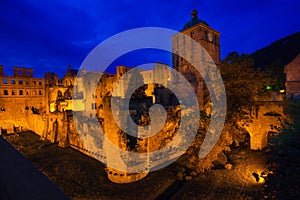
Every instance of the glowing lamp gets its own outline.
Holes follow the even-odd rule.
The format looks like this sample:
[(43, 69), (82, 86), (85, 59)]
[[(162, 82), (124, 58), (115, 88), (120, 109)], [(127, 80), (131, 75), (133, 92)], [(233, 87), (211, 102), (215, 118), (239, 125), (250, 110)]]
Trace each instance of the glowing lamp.
[(259, 184), (264, 184), (265, 182), (265, 178), (261, 177), (259, 177), (258, 185)]
[(272, 88), (272, 86), (268, 86), (270, 85), (266, 86), (267, 91), (268, 90), (271, 90)]
[(55, 105), (56, 104), (52, 103), (50, 105), (50, 112), (54, 112), (55, 110)]

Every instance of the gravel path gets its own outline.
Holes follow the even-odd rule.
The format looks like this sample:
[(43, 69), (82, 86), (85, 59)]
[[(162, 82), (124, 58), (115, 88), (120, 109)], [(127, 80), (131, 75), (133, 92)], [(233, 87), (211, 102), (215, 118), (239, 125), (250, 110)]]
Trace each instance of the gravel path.
[[(135, 183), (122, 185), (113, 183), (108, 180), (103, 165), (98, 161), (70, 148), (61, 149), (56, 144), (52, 144), (48, 142), (40, 141), (38, 136), (30, 132), (20, 133), (20, 136), (6, 136), (5, 138), (51, 180), (63, 191), (73, 199), (155, 199), (165, 191), (171, 192), (173, 187), (166, 189), (172, 185), (176, 185), (174, 166), (171, 165), (161, 170), (151, 173), (144, 179)], [(255, 152), (248, 150), (234, 149), (229, 156), (229, 161), (233, 164), (233, 168), (229, 170), (221, 169), (208, 171), (202, 174), (190, 181), (185, 182), (178, 187), (167, 197), (171, 199), (215, 199), (263, 199), (262, 193), (264, 186), (262, 183), (257, 183), (252, 173), (260, 173), (266, 170), (266, 160), (264, 154), (260, 152)]]
[(206, 172), (200, 175), (196, 178), (192, 180), (187, 182), (171, 199), (175, 200), (180, 199), (222, 200), (235, 199), (263, 199), (263, 191), (264, 187), (263, 183), (258, 183), (254, 177), (252, 173), (260, 173), (267, 170), (266, 165), (266, 159), (263, 153), (259, 152), (255, 152), (248, 150), (244, 150), (234, 149), (229, 156), (229, 161), (233, 164), (233, 168), (229, 170), (224, 169), (212, 170)]

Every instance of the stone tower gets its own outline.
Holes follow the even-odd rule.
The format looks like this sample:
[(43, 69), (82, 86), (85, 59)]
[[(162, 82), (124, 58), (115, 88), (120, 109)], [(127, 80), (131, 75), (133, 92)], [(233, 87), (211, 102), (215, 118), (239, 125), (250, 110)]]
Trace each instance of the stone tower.
[[(119, 151), (115, 151), (114, 149), (110, 149), (106, 146), (104, 141), (104, 147), (106, 152), (106, 171), (108, 175), (108, 179), (115, 183), (119, 183), (121, 184), (126, 183), (130, 183), (135, 182), (140, 180), (148, 175), (148, 171), (141, 173), (131, 173), (118, 170), (110, 167), (110, 163), (117, 163), (121, 169), (121, 165), (125, 168), (128, 167), (125, 158), (121, 155)], [(128, 151), (128, 148), (126, 144), (127, 140), (124, 138), (124, 134), (116, 123), (112, 113), (111, 106), (111, 97), (104, 97), (103, 105), (104, 113), (104, 132), (108, 140), (116, 147), (125, 151)], [(116, 114), (119, 116), (123, 116), (127, 114), (126, 110), (123, 111), (121, 110)], [(121, 102), (123, 98), (116, 97), (115, 101)], [(117, 161), (115, 157), (119, 158)], [(113, 154), (116, 156), (111, 156)]]
[[(189, 62), (176, 54), (178, 52), (184, 48), (184, 51), (186, 51), (186, 54), (192, 57), (196, 54), (193, 50), (193, 46), (185, 41), (183, 37), (182, 39), (178, 33), (172, 37), (172, 47), (173, 53), (172, 64), (174, 69), (175, 69), (185, 76), (185, 77), (191, 84), (197, 95), (200, 109), (204, 109), (205, 106), (209, 100), (209, 94), (202, 77)], [(180, 32), (188, 36), (200, 44), (206, 51), (211, 57), (214, 63), (207, 63), (205, 67), (207, 69), (209, 69), (209, 65), (216, 64), (218, 67), (220, 63), (220, 33), (212, 28), (204, 21), (198, 18), (198, 11), (194, 9), (191, 13), (192, 19), (186, 23)], [(201, 62), (204, 60), (201, 57), (205, 57), (205, 53), (200, 51), (200, 58), (194, 58), (192, 59)], [(196, 55), (199, 55), (198, 51)]]

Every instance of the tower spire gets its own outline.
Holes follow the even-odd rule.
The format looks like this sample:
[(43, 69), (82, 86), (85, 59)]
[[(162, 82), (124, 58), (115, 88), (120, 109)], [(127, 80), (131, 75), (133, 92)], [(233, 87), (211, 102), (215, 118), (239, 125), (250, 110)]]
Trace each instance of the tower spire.
[(198, 13), (199, 13), (196, 9), (192, 9), (194, 10), (191, 12), (192, 19), (198, 19)]

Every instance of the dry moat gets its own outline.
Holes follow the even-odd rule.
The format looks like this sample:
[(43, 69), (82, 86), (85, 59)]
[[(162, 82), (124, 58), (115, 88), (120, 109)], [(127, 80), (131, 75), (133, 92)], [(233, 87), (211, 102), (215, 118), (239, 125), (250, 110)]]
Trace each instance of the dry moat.
[(264, 178), (256, 179), (254, 173), (261, 175), (268, 170), (266, 155), (263, 151), (251, 151), (247, 145), (237, 148), (233, 148), (227, 157), (233, 165), (231, 169), (213, 169), (205, 172), (195, 177), (189, 181), (179, 181), (176, 176), (178, 167), (176, 162), (165, 168), (151, 173), (145, 178), (140, 181), (129, 184), (116, 184), (109, 181), (103, 164), (98, 161), (83, 154), (71, 148), (61, 148), (49, 142), (41, 141), (39, 137), (30, 131), (17, 134), (7, 135), (3, 136), (8, 141), (27, 158), (43, 173), (59, 187), (64, 192), (73, 199), (273, 199), (271, 192), (268, 192), (268, 185), (264, 182)]

